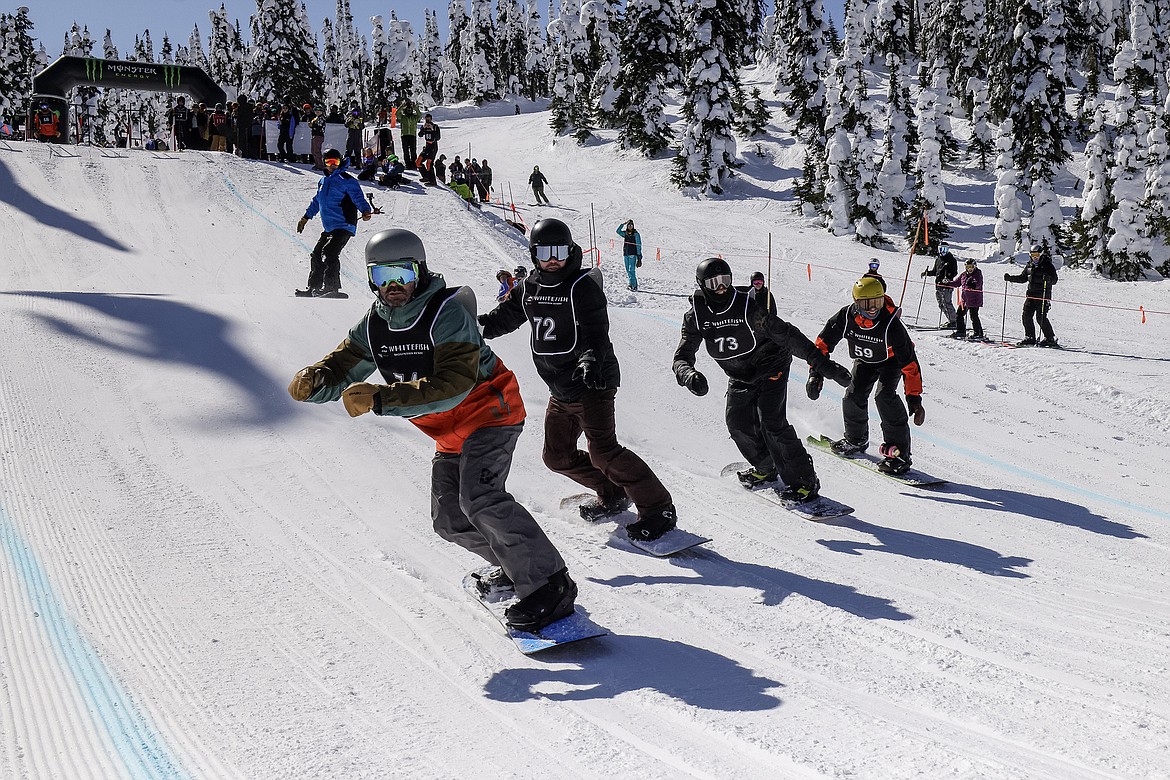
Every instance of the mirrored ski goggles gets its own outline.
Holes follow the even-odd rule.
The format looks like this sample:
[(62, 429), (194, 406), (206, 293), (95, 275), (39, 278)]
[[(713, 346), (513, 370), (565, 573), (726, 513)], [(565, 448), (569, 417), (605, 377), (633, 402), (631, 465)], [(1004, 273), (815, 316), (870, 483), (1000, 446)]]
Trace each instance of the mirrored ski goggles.
[(328, 157), (323, 160), (325, 165), (340, 166), (341, 162), (341, 159), (337, 157)]
[(758, 288), (762, 288), (764, 285), (764, 280), (760, 280), (758, 279), (751, 281), (752, 285)]
[(730, 288), (732, 284), (732, 276), (729, 274), (719, 274), (703, 280), (704, 287), (713, 291), (717, 291), (721, 287)]
[(553, 259), (568, 260), (570, 251), (570, 246), (564, 245), (536, 245), (534, 248), (535, 259), (540, 262), (548, 261)]
[(403, 286), (418, 280), (419, 272), (419, 265), (410, 259), (370, 265), (367, 267), (369, 281), (378, 288), (382, 288), (392, 284)]
[(855, 301), (855, 305), (860, 312), (871, 316), (880, 310), (884, 304), (884, 296), (877, 298), (869, 298), (859, 299)]

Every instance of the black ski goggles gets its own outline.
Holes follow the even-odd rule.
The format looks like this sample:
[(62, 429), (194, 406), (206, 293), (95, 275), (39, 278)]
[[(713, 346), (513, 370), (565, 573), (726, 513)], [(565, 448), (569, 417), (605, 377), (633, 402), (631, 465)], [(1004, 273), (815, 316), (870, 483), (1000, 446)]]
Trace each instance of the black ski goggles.
[(416, 282), (419, 277), (419, 266), (415, 261), (403, 260), (369, 265), (367, 269), (369, 282), (378, 288), (383, 288), (393, 284), (404, 286), (412, 282)]

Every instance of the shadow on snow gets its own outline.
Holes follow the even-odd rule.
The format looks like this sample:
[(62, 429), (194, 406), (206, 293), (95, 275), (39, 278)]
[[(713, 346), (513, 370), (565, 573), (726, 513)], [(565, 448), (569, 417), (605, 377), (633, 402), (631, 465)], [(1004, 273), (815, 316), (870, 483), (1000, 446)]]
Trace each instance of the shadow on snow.
[(0, 203), (5, 203), (26, 214), (32, 219), (44, 225), (70, 233), (80, 238), (127, 253), (129, 248), (91, 223), (81, 219), (39, 198), (34, 194), (18, 185), (7, 166), (0, 162)]

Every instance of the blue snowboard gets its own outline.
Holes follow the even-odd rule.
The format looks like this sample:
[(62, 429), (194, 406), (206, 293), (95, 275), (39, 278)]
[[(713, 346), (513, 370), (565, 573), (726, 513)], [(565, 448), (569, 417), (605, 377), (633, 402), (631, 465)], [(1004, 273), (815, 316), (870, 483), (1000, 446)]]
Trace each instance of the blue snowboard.
[(528, 655), (561, 645), (604, 635), (608, 632), (588, 618), (580, 608), (576, 606), (573, 614), (555, 622), (534, 633), (512, 629), (506, 623), (505, 610), (518, 600), (513, 594), (498, 600), (489, 600), (482, 597), (476, 586), (477, 579), (493, 571), (495, 567), (485, 566), (468, 573), (463, 579), (463, 589), (487, 609), (502, 625), (521, 653)]

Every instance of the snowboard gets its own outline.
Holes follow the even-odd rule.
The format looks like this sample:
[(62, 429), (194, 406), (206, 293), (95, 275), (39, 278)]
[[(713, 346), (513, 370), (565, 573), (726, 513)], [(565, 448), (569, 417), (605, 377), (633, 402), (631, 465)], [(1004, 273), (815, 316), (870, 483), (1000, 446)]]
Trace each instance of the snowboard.
[(753, 488), (744, 487), (737, 479), (737, 472), (745, 470), (751, 465), (745, 462), (733, 462), (722, 469), (721, 476), (734, 478), (743, 489), (761, 498), (809, 520), (823, 520), (850, 514), (854, 511), (852, 507), (825, 496), (820, 496), (814, 500), (801, 503), (782, 499), (779, 492), (786, 486), (780, 481), (763, 484)]
[(308, 298), (331, 299), (348, 299), (348, 294), (339, 290), (329, 294), (318, 294), (314, 291), (299, 289), (294, 290), (294, 297)]
[[(618, 522), (619, 527), (611, 534), (609, 544), (615, 547), (632, 547), (656, 557), (668, 557), (683, 551), (711, 541), (711, 539), (677, 528), (670, 530), (654, 541), (630, 540), (625, 531), (626, 523)], [(562, 509), (577, 509), (581, 503), (596, 496), (592, 493), (581, 493), (563, 498), (560, 504)], [(596, 522), (626, 514), (627, 510), (615, 515), (597, 518)]]
[(891, 474), (878, 470), (877, 465), (881, 458), (867, 453), (861, 453), (851, 457), (839, 456), (830, 449), (832, 441), (828, 436), (810, 436), (806, 438), (810, 444), (843, 460), (850, 461), (861, 467), (880, 475), (906, 485), (917, 487), (936, 487), (947, 484), (947, 480), (934, 477), (912, 467), (906, 473), (899, 475)]
[(573, 614), (554, 622), (534, 633), (516, 630), (507, 625), (505, 614), (506, 609), (518, 600), (514, 595), (496, 600), (482, 597), (476, 586), (478, 576), (485, 576), (496, 567), (484, 566), (468, 573), (463, 579), (463, 589), (473, 598), (482, 605), (498, 620), (521, 653), (528, 655), (554, 647), (605, 635), (609, 632), (595, 623), (577, 606)]

